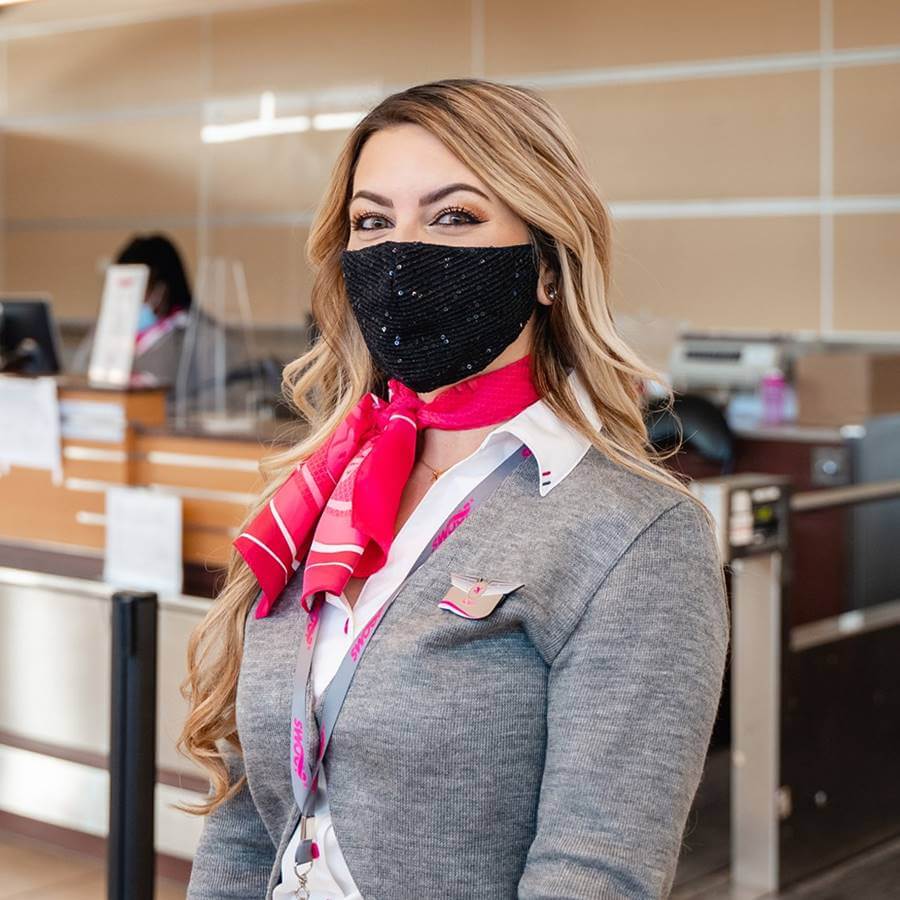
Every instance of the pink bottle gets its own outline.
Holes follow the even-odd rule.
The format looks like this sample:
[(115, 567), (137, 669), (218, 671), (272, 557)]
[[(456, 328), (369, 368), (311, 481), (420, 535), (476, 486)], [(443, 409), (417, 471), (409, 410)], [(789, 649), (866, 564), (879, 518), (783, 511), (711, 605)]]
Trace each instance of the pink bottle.
[(762, 379), (760, 383), (760, 389), (762, 405), (762, 424), (767, 425), (777, 425), (783, 423), (785, 416), (786, 397), (787, 385), (783, 372), (778, 369), (771, 369)]

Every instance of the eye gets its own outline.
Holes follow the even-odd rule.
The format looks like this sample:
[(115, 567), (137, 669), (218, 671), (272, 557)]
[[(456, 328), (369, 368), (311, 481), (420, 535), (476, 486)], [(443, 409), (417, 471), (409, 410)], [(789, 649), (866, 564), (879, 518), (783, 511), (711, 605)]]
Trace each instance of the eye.
[(359, 212), (351, 218), (351, 226), (352, 230), (363, 230), (370, 231), (388, 227), (392, 224), (388, 218), (382, 214), (373, 212)]
[(447, 207), (438, 213), (431, 225), (438, 225), (455, 227), (482, 223), (484, 219), (480, 217), (475, 213), (463, 207)]

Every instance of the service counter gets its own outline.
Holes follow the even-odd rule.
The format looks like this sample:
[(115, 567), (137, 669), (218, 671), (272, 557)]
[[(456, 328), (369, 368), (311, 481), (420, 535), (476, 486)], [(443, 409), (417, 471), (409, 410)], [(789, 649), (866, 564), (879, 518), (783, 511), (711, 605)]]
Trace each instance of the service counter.
[(184, 595), (160, 597), (158, 644), (158, 725), (156, 811), (156, 846), (165, 871), (184, 875), (200, 834), (201, 820), (172, 808), (175, 802), (194, 802), (206, 792), (206, 779), (174, 747), (187, 708), (178, 688), (184, 677), (187, 639), (206, 611), (227, 561), (234, 534), (261, 484), (257, 466), (269, 447), (286, 439), (286, 428), (264, 423), (252, 434), (209, 435), (198, 429), (177, 428), (166, 421), (166, 398), (163, 389), (106, 390), (61, 377), (57, 383), (62, 423), (62, 478), (56, 481), (50, 471), (12, 467), (0, 480), (0, 826), (53, 840), (80, 849), (102, 851), (107, 826), (110, 699), (111, 587), (102, 582), (106, 488), (115, 485), (145, 486), (180, 497), (183, 520)]
[[(178, 428), (166, 422), (166, 401), (163, 389), (121, 391), (91, 388), (82, 382), (59, 379), (59, 396), (62, 421), (62, 480), (57, 484), (49, 471), (14, 467), (0, 481), (0, 563), (13, 565), (17, 550), (31, 559), (35, 550), (54, 551), (59, 557), (53, 567), (56, 573), (100, 576), (105, 535), (105, 494), (107, 487), (121, 485), (148, 487), (178, 496), (182, 500), (185, 585), (187, 592), (213, 596), (214, 574), (225, 568), (236, 529), (261, 485), (257, 467), (270, 446), (282, 440), (286, 428), (262, 422), (251, 434), (208, 434), (197, 428)], [(72, 570), (65, 569), (64, 556), (71, 557)]]
[[(900, 570), (895, 564), (897, 536), (900, 532), (900, 500), (887, 500), (852, 508), (833, 507), (792, 517), (790, 531), (791, 586), (790, 597), (790, 626), (802, 626), (900, 598)], [(900, 413), (829, 427), (791, 424), (740, 428), (734, 433), (734, 472), (764, 473), (789, 477), (793, 491), (802, 492), (900, 479)], [(671, 463), (692, 479), (721, 475), (720, 468), (702, 459), (696, 451), (680, 453)]]

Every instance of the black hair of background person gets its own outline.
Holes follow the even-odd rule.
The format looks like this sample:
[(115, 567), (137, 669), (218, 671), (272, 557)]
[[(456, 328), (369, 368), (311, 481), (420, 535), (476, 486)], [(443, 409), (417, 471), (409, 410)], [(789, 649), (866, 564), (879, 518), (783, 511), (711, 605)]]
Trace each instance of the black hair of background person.
[(173, 241), (162, 233), (135, 236), (116, 256), (116, 264), (144, 264), (150, 268), (148, 291), (161, 281), (167, 288), (165, 295), (163, 308), (157, 311), (160, 316), (164, 317), (177, 308), (188, 309), (191, 305), (192, 297), (184, 265), (180, 254)]

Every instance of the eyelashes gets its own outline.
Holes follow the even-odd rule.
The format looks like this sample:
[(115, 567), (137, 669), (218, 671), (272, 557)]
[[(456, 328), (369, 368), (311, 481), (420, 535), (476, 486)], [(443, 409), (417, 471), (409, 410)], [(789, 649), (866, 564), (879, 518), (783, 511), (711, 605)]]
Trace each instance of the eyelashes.
[(352, 230), (376, 230), (370, 227), (365, 229), (362, 224), (368, 219), (380, 220), (385, 222), (390, 221), (382, 214), (369, 211), (362, 211), (351, 217), (351, 226)]
[[(459, 227), (483, 223), (486, 219), (474, 210), (461, 206), (448, 206), (438, 212), (429, 224), (433, 226), (438, 225), (445, 227)], [(351, 229), (355, 231), (359, 230), (370, 231), (377, 230), (390, 224), (390, 220), (385, 214), (372, 211), (362, 211), (351, 217)], [(448, 216), (452, 216), (463, 221), (441, 222), (440, 220)], [(367, 220), (379, 221), (387, 225), (365, 225)]]
[[(479, 224), (485, 220), (472, 210), (461, 206), (451, 206), (442, 210), (436, 215), (435, 220), (432, 224), (444, 224), (453, 227), (461, 225), (475, 224)], [(440, 219), (450, 215), (462, 218), (466, 221), (452, 223), (441, 223)]]

